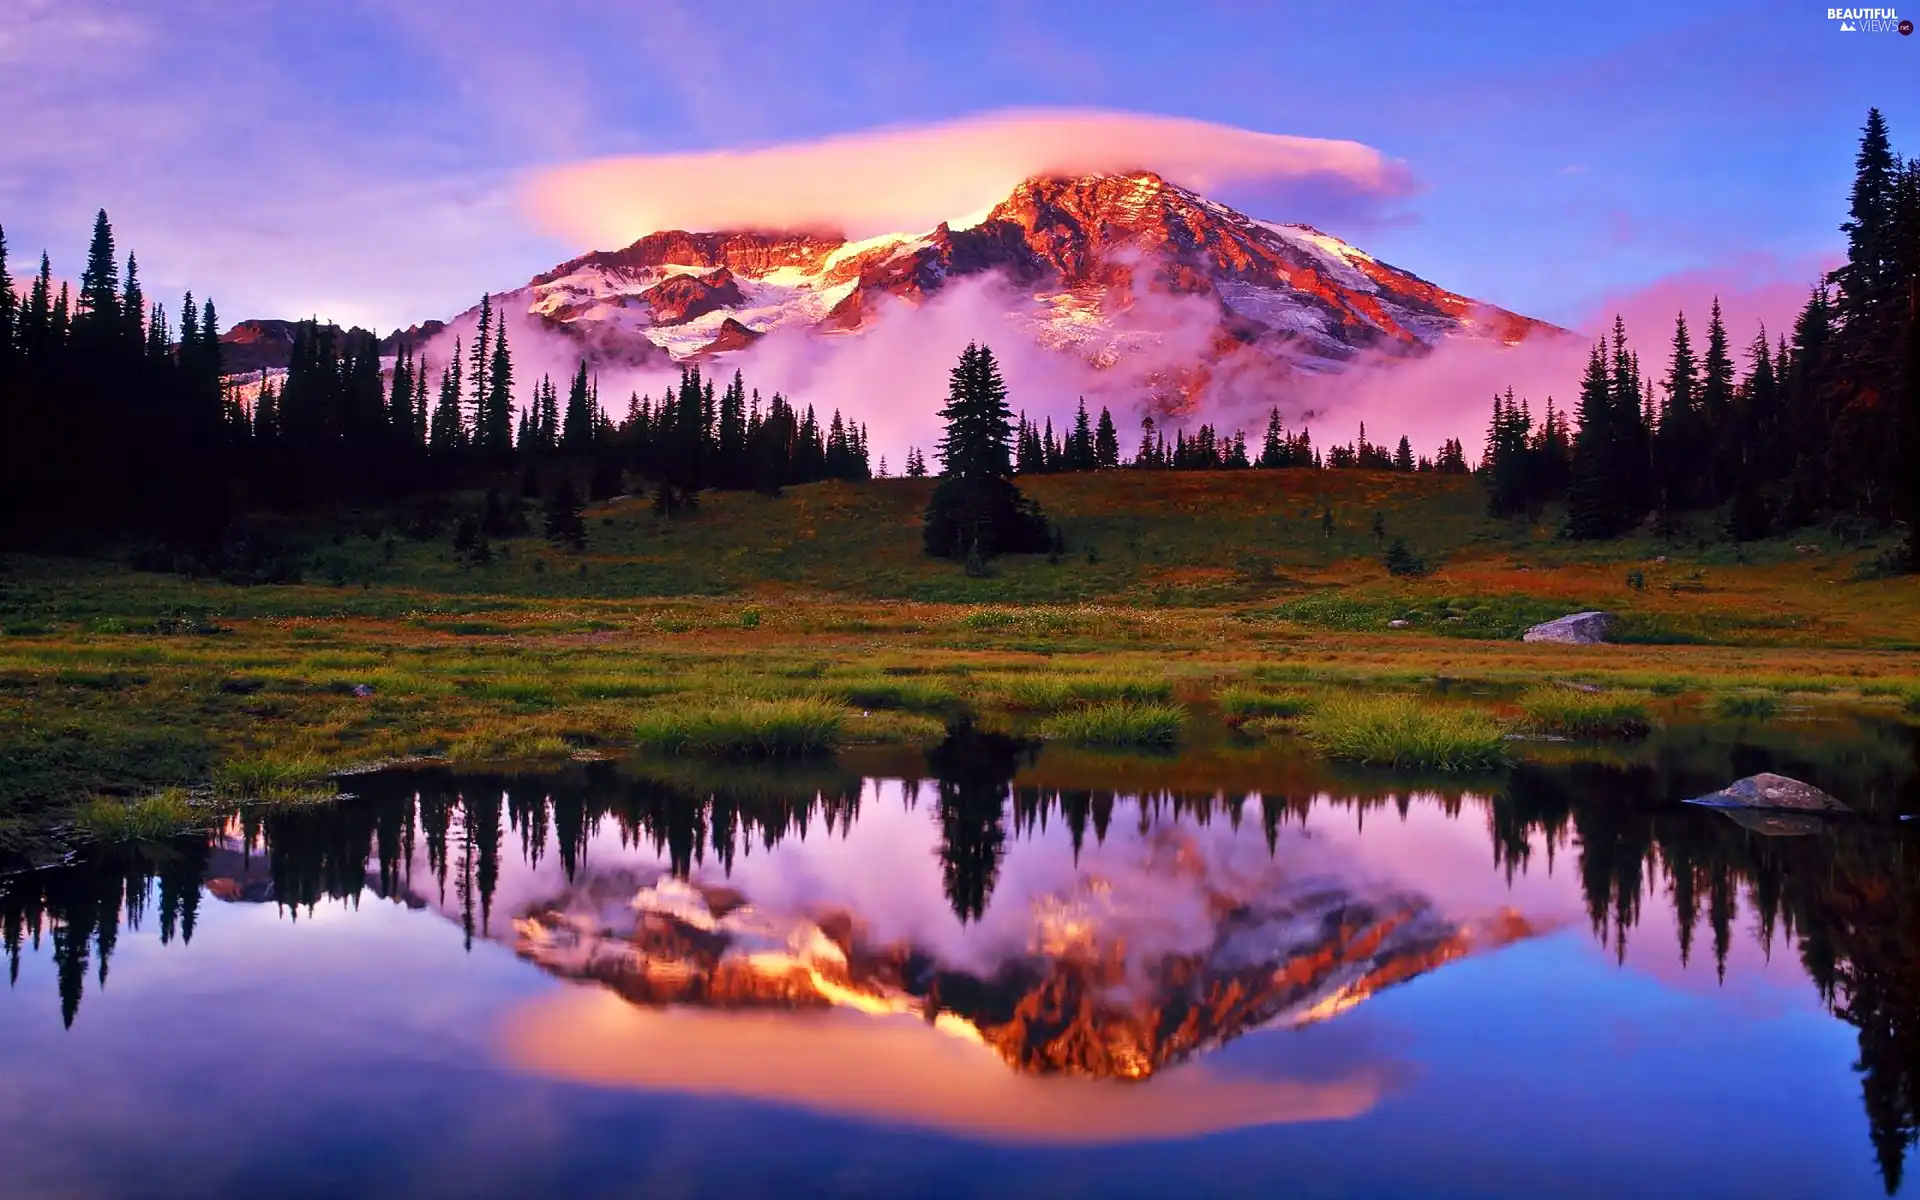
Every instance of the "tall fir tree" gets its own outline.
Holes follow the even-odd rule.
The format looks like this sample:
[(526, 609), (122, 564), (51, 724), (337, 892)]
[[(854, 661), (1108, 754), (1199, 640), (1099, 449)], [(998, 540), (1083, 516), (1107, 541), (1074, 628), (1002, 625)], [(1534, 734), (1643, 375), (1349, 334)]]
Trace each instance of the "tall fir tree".
[(1620, 531), (1615, 462), (1620, 438), (1615, 426), (1616, 394), (1602, 340), (1592, 349), (1576, 408), (1577, 429), (1574, 436), (1568, 499), (1568, 535), (1578, 539), (1602, 539), (1612, 537)]
[(486, 422), (484, 436), (479, 439), (479, 448), (497, 461), (506, 461), (512, 454), (513, 386), (513, 364), (503, 321), (494, 332), (492, 351), (486, 375), (484, 413)]
[(1037, 507), (1023, 497), (1012, 482), (1012, 415), (998, 365), (989, 347), (970, 343), (950, 373), (948, 401), (940, 413), (947, 427), (938, 447), (943, 477), (928, 505), (923, 524), (923, 543), (927, 554), (975, 562), (1001, 553), (1044, 552), (1049, 544), (1048, 528)]

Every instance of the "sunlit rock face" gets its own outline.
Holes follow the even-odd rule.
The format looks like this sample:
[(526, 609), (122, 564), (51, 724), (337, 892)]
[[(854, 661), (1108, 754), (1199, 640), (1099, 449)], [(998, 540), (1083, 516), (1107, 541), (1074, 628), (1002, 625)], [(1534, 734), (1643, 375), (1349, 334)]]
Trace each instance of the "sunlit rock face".
[[(1142, 875), (1086, 873), (1065, 889), (1036, 896), (1027, 907), (1024, 940), (1005, 945), (985, 966), (948, 961), (934, 947), (876, 939), (862, 914), (846, 910), (774, 911), (727, 887), (623, 870), (584, 874), (564, 891), (534, 905), (512, 923), (517, 952), (560, 976), (599, 982), (636, 1004), (789, 1009), (848, 1007), (875, 1013), (913, 1012), (951, 1033), (982, 1042), (1020, 1072), (1141, 1079), (1254, 1028), (1317, 1022), (1470, 952), (1531, 935), (1529, 922), (1512, 912), (1464, 922), (1447, 918), (1428, 898), (1405, 891), (1274, 869), (1255, 880), (1211, 875), (1200, 843), (1170, 831), (1150, 841)], [(1186, 885), (1197, 904), (1163, 904), (1168, 876)], [(1152, 887), (1133, 885), (1157, 871)]]
[[(851, 336), (872, 329), (894, 305), (923, 308), (963, 281), (994, 284), (991, 303), (1042, 347), (1067, 353), (1098, 369), (1126, 365), (1122, 374), (1175, 410), (1240, 381), (1253, 391), (1293, 376), (1338, 373), (1361, 359), (1390, 362), (1420, 356), (1451, 339), (1507, 345), (1562, 330), (1446, 290), (1309, 226), (1256, 220), (1147, 171), (1028, 179), (993, 208), (926, 229), (855, 240), (815, 231), (654, 232), (622, 249), (586, 253), (495, 297), (495, 308), (554, 336), (598, 365), (654, 366), (739, 352), (767, 333)], [(453, 319), (461, 330), (472, 324), (472, 312)]]

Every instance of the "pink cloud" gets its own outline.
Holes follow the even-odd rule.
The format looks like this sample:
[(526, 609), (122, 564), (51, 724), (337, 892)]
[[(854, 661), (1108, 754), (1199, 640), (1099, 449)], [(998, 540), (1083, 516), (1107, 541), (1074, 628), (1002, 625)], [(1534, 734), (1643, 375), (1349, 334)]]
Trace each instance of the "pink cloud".
[(1003, 198), (1020, 181), (1036, 174), (1149, 168), (1202, 193), (1226, 185), (1299, 186), (1319, 195), (1332, 191), (1381, 203), (1409, 194), (1412, 179), (1403, 166), (1362, 143), (1259, 132), (1192, 119), (1094, 110), (1017, 110), (930, 124), (877, 130), (750, 150), (626, 156), (581, 162), (547, 170), (530, 181), (526, 198), (533, 217), (552, 232), (599, 246), (619, 245), (660, 229), (789, 228), (833, 229), (852, 237), (921, 229), (983, 209)]
[(1579, 324), (1592, 337), (1610, 329), (1615, 313), (1624, 318), (1630, 339), (1640, 346), (1643, 359), (1664, 358), (1677, 313), (1685, 311), (1697, 349), (1702, 346), (1711, 303), (1718, 296), (1732, 343), (1743, 348), (1763, 322), (1771, 339), (1791, 331), (1792, 321), (1806, 302), (1810, 287), (1841, 261), (1835, 254), (1787, 258), (1756, 252), (1713, 265), (1676, 272), (1639, 287), (1611, 295), (1596, 303)]

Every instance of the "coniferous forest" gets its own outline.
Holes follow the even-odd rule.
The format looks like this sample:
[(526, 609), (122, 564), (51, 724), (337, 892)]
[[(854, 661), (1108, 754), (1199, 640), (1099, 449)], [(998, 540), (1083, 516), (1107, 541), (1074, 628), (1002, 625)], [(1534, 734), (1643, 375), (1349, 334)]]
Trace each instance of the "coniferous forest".
[[(250, 381), (223, 374), (218, 317), (212, 299), (149, 300), (104, 211), (98, 215), (77, 293), (58, 285), (46, 254), (25, 289), (16, 287), (0, 228), (0, 420), (10, 432), (0, 453), (0, 545), (97, 544), (105, 537), (189, 548), (216, 545), (251, 513), (459, 492), (488, 496), (457, 535), (466, 550), (524, 526), (523, 502), (544, 502), (549, 535), (575, 542), (580, 502), (646, 489), (662, 516), (694, 512), (702, 489), (758, 490), (875, 475), (865, 424), (751, 390), (738, 370), (725, 384), (691, 364), (664, 393), (611, 402), (584, 361), (566, 384), (518, 375), (504, 318), (483, 297), (476, 334), (439, 363), (405, 345), (387, 362), (378, 342), (312, 320), (300, 323), (285, 376)], [(1683, 513), (1717, 512), (1727, 538), (1743, 542), (1833, 520), (1884, 527), (1920, 513), (1915, 315), (1920, 272), (1920, 163), (1897, 155), (1877, 109), (1863, 127), (1848, 210), (1846, 263), (1814, 284), (1791, 330), (1729, 331), (1716, 304), (1698, 334), (1678, 315), (1663, 367), (1644, 361), (1620, 319), (1593, 347), (1572, 408), (1497, 395), (1479, 466), (1494, 516), (1534, 516), (1562, 504), (1566, 537), (1605, 540), (1645, 528), (1668, 534)], [(1129, 451), (1109, 409), (1092, 416), (1082, 399), (1069, 429), (1012, 415), (988, 349), (963, 354), (955, 379), (986, 362), (999, 397), (993, 430), (950, 396), (941, 471), (950, 481), (1030, 474), (1125, 469), (1299, 468), (1464, 473), (1471, 468), (1457, 439), (1419, 456), (1406, 438), (1315, 448), (1309, 431), (1289, 432), (1276, 405), (1256, 437), (1203, 424), (1191, 433), (1146, 415)], [(1002, 517), (1006, 536), (970, 536), (930, 522), (927, 550), (940, 556), (1048, 549), (1037, 515)], [(926, 455), (912, 447), (901, 473), (926, 475)], [(1908, 536), (1908, 566), (1920, 566), (1920, 538)]]

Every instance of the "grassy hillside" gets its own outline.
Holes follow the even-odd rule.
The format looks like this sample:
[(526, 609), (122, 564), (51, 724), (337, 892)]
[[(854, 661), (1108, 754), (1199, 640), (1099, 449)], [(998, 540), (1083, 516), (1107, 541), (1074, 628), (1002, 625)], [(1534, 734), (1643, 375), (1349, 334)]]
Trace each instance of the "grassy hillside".
[[(309, 530), (304, 583), (244, 588), (92, 561), (17, 558), (0, 565), (0, 846), (42, 847), (47, 829), (97, 793), (136, 794), (163, 784), (303, 796), (328, 769), (420, 754), (475, 761), (733, 745), (805, 752), (828, 745), (928, 742), (961, 712), (1068, 741), (1153, 741), (1284, 735), (1328, 693), (1352, 685), (1486, 710), (1466, 715), (1483, 742), (1491, 721), (1525, 727), (1524, 691), (1546, 679), (1577, 681), (1710, 714), (1733, 702), (1752, 712), (1839, 701), (1886, 707), (1920, 706), (1920, 584), (1863, 571), (1878, 549), (1820, 534), (1733, 550), (1702, 534), (1591, 546), (1558, 541), (1552, 514), (1536, 524), (1489, 521), (1472, 480), (1331, 471), (1050, 477), (1028, 485), (1067, 532), (1063, 560), (999, 559), (985, 579), (919, 553), (918, 516), (931, 485), (905, 479), (794, 488), (786, 496), (705, 495), (699, 515), (663, 521), (637, 498), (590, 508), (585, 553), (560, 552), (535, 537), (495, 543), (490, 566), (462, 567), (445, 538), (410, 540), (362, 514)], [(1515, 640), (1526, 624), (1594, 605), (1622, 612), (1627, 645), (1585, 648), (1529, 646)], [(1389, 577), (1373, 515), (1434, 568), (1420, 579)]]

